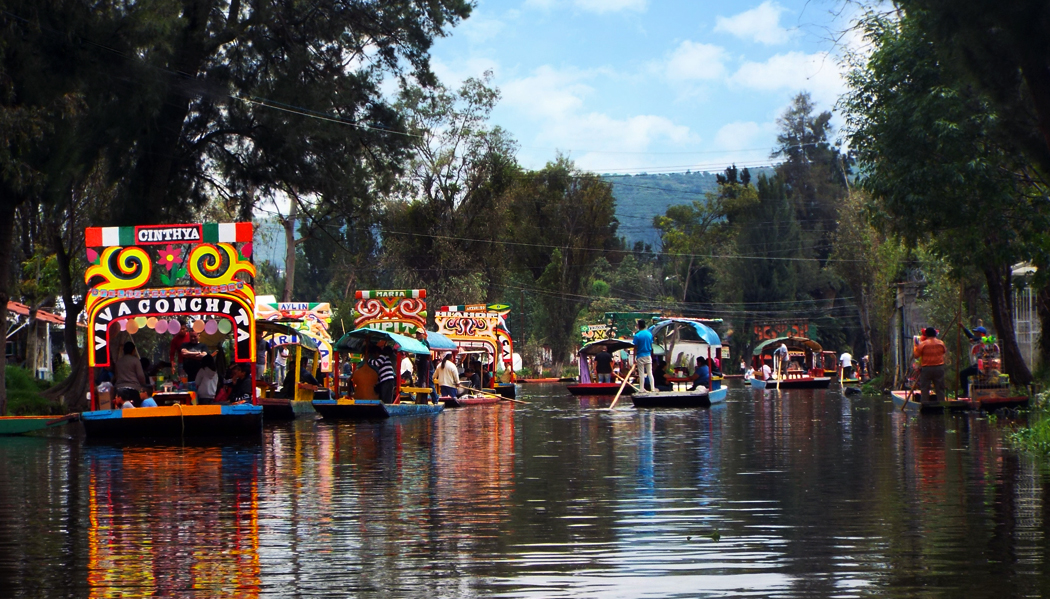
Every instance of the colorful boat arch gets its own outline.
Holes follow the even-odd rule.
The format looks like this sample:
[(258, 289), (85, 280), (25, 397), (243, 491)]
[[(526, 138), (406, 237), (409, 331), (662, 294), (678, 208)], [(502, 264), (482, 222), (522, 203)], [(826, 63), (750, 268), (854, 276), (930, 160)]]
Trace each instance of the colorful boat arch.
[(414, 335), (417, 330), (426, 328), (427, 313), (426, 308), (426, 289), (411, 289), (409, 290), (359, 290), (355, 291), (354, 329), (369, 328), (409, 336)]

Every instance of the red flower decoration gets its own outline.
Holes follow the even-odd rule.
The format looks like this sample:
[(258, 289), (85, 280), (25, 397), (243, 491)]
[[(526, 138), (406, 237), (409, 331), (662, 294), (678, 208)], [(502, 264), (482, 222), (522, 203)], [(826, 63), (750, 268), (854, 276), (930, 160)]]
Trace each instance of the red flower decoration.
[(169, 244), (166, 250), (161, 248), (158, 252), (160, 257), (156, 264), (166, 267), (169, 274), (176, 264), (180, 264), (184, 261), (181, 256), (181, 251), (175, 250), (171, 244)]
[(241, 248), (240, 252), (243, 257), (247, 259), (251, 257), (252, 252), (253, 248), (251, 243), (246, 243)]
[(95, 264), (96, 260), (98, 260), (99, 255), (97, 251), (91, 248), (87, 248), (86, 253), (87, 259), (90, 264)]

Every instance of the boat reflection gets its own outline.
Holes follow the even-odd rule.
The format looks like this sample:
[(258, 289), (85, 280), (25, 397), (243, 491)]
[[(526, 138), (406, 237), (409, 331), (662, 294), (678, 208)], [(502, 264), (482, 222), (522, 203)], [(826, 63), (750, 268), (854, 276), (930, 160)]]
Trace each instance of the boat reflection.
[(203, 595), (247, 598), (258, 597), (260, 587), (258, 495), (257, 481), (258, 449), (248, 447), (94, 446), (85, 448), (88, 477), (88, 582), (91, 598), (100, 597)]

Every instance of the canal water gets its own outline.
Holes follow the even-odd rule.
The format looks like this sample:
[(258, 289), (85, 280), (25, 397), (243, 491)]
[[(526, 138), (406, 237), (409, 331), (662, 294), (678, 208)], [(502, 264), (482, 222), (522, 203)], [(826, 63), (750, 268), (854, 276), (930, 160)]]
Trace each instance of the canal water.
[(702, 410), (635, 410), (627, 399), (610, 412), (608, 399), (573, 399), (562, 385), (520, 385), (518, 402), (448, 410), (437, 417), (337, 423), (313, 419), (266, 425), (261, 444), (248, 445), (111, 445), (73, 437), (0, 438), (0, 597), (891, 597), (1050, 597), (1049, 474), (1034, 461), (1003, 448), (1009, 421), (971, 414), (932, 417), (901, 414), (883, 397), (844, 397), (836, 391), (759, 391), (731, 388), (726, 404)]

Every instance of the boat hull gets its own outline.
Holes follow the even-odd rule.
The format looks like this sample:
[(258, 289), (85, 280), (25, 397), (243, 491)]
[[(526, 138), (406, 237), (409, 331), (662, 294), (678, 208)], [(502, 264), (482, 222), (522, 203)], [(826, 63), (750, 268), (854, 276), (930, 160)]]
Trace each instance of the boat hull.
[[(912, 413), (942, 413), (946, 411), (964, 411), (972, 409), (973, 405), (969, 398), (950, 399), (946, 401), (933, 401), (923, 404), (919, 393), (901, 390), (892, 391), (892, 397), (895, 408)], [(930, 398), (936, 398), (932, 393)]]
[(261, 436), (263, 415), (263, 407), (244, 404), (229, 405), (185, 405), (139, 408), (131, 410), (105, 410), (85, 412), (80, 415), (87, 437), (125, 438), (238, 437)]
[(440, 397), (445, 407), (450, 408), (454, 408), (481, 405), (489, 405), (503, 402), (503, 398), (487, 395), (480, 395), (476, 396), (466, 396), (454, 398), (452, 397)]
[(753, 378), (746, 381), (749, 386), (753, 389), (765, 389), (767, 386), (767, 381), (764, 380), (754, 379)]
[[(779, 381), (779, 389), (825, 389), (829, 387), (831, 381), (831, 377), (806, 377), (797, 379), (787, 379)], [(767, 380), (767, 388), (777, 388), (777, 382), (774, 380)]]
[[(575, 383), (565, 386), (571, 394), (577, 396), (596, 396), (615, 395), (621, 387), (621, 383)], [(623, 394), (628, 395), (635, 393), (634, 386), (628, 385), (624, 387)]]
[(77, 419), (78, 415), (72, 414), (64, 416), (10, 416), (0, 417), (0, 436), (11, 435), (20, 435), (60, 425)]
[(516, 385), (512, 383), (498, 383), (493, 391), (505, 398), (512, 399), (516, 399)]
[(439, 414), (444, 408), (444, 404), (419, 404), (409, 403), (385, 404), (379, 400), (314, 400), (312, 404), (315, 410), (327, 419), (370, 419), (406, 416), (429, 416)]
[(702, 393), (691, 391), (676, 391), (652, 393), (635, 393), (631, 398), (636, 408), (693, 408), (708, 407), (725, 401), (728, 389), (722, 388)]

